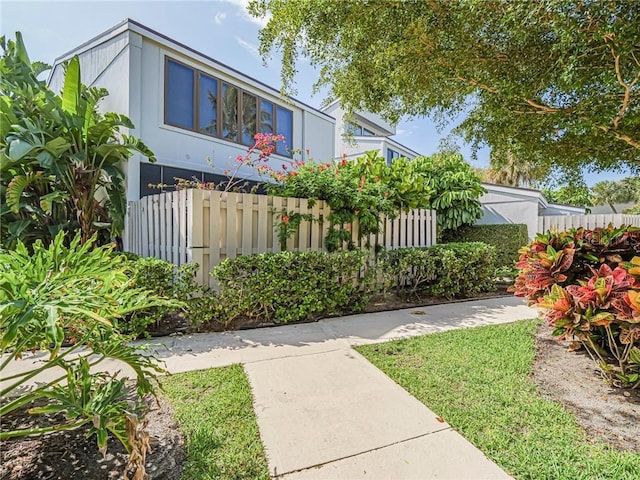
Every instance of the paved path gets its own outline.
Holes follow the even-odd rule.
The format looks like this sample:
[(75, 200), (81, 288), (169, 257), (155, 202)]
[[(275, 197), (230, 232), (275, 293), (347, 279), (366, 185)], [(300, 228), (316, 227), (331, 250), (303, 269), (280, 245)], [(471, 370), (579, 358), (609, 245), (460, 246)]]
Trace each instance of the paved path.
[[(369, 344), (452, 329), (511, 322), (537, 315), (518, 298), (498, 298), (328, 319), (313, 323), (231, 332), (190, 335), (160, 339), (164, 346), (157, 349), (157, 354), (172, 373), (242, 363), (252, 385), (256, 415), (269, 463), (270, 473), (275, 477), (289, 480), (324, 479), (501, 479), (510, 477), (432, 412), (352, 349), (356, 345)], [(27, 368), (39, 359), (37, 355), (22, 362), (20, 368)], [(109, 369), (120, 368), (114, 364)]]

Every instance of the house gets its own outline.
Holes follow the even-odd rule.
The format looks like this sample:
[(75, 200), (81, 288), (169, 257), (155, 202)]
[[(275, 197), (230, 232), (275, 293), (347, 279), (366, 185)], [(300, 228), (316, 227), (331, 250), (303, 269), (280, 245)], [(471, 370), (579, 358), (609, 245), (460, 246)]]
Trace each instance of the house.
[[(150, 164), (145, 157), (135, 154), (126, 164), (127, 200), (136, 200), (145, 195), (159, 191), (148, 188), (150, 184), (174, 184), (174, 177), (216, 182), (227, 178), (220, 175), (224, 169), (234, 168), (237, 156), (246, 153), (247, 147), (254, 144), (253, 135), (258, 132), (284, 134), (287, 144), (279, 144), (272, 158), (274, 168), (284, 162), (292, 160), (292, 150), (311, 150), (316, 158), (331, 158), (335, 157), (334, 144), (335, 121), (332, 116), (294, 99), (283, 100), (278, 90), (186, 46), (131, 19), (126, 20), (56, 59), (48, 80), (49, 85), (56, 93), (62, 90), (64, 78), (64, 62), (78, 54), (80, 61), (82, 80), (86, 85), (106, 88), (110, 94), (101, 105), (101, 109), (127, 115), (136, 127), (129, 133), (141, 137), (156, 155), (158, 163)], [(259, 180), (256, 171), (242, 167), (237, 174), (240, 178)]]
[(345, 155), (347, 159), (354, 158), (361, 155), (367, 151), (378, 151), (383, 158), (389, 163), (395, 158), (404, 157), (411, 160), (420, 154), (397, 142), (390, 137), (396, 133), (395, 125), (390, 124), (379, 115), (368, 112), (355, 112), (352, 116), (348, 116), (338, 101), (334, 101), (321, 110), (336, 119), (335, 130), (335, 151), (337, 156)]

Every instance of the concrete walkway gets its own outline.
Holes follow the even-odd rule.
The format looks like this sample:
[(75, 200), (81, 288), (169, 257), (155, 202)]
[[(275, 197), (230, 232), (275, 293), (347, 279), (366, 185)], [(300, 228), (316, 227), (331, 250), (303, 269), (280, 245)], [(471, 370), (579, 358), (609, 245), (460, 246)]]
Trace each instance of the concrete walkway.
[[(231, 332), (189, 335), (159, 339), (164, 345), (155, 351), (171, 373), (242, 363), (252, 386), (257, 420), (267, 455), (271, 476), (284, 479), (496, 479), (511, 478), (441, 419), (353, 350), (353, 346), (381, 342), (452, 329), (510, 322), (537, 316), (519, 298), (498, 298), (328, 319), (313, 323)], [(21, 369), (38, 360), (36, 356), (21, 362)], [(114, 370), (121, 367), (114, 364), (107, 368)]]

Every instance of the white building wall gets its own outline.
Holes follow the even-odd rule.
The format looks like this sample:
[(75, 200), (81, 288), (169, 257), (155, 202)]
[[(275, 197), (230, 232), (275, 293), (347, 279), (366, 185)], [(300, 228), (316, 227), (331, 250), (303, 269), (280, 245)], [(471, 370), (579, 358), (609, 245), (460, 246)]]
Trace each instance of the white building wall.
[[(317, 161), (328, 161), (335, 157), (335, 127), (334, 123), (312, 111), (307, 110), (303, 112), (302, 125), (305, 149), (309, 149), (309, 155)], [(306, 151), (303, 158), (307, 158)]]
[(483, 216), (475, 223), (480, 224), (507, 224), (505, 223), (519, 224), (523, 223), (527, 225), (529, 238), (534, 238), (537, 232), (538, 209), (539, 201), (537, 197), (533, 196), (526, 196), (500, 192), (490, 191), (479, 198), (482, 204)]

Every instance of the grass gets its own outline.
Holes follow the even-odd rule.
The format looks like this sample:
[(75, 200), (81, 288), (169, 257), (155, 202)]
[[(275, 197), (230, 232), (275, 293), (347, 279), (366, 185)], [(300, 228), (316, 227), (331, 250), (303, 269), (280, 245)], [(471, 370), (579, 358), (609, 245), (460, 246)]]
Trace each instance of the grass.
[(219, 368), (173, 375), (162, 380), (165, 395), (173, 407), (176, 419), (186, 439), (185, 443), (187, 458), (182, 478), (190, 480), (236, 479), (269, 479), (267, 463), (259, 433), (252, 404), (252, 393), (244, 371), (240, 365), (234, 365), (229, 367)]
[[(530, 379), (535, 350), (533, 335), (537, 325), (535, 320), (511, 324), (458, 330), (382, 344), (359, 347), (360, 353), (446, 421), (511, 475), (520, 480), (529, 479), (640, 479), (640, 454), (619, 451), (602, 443), (592, 443), (570, 413), (557, 403), (542, 397)], [(565, 364), (557, 366), (571, 376), (570, 360)]]

